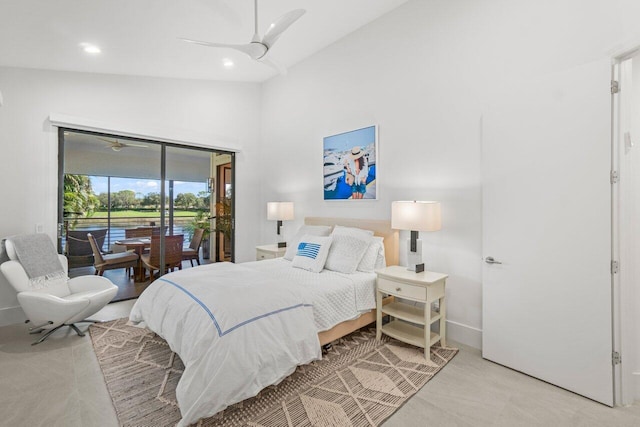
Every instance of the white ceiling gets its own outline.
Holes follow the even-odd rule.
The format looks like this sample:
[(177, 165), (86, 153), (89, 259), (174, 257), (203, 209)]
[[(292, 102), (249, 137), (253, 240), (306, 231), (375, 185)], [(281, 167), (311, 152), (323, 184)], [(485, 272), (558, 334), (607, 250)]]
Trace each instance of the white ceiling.
[[(0, 66), (6, 66), (102, 73), (236, 81), (260, 82), (276, 75), (275, 71), (232, 50), (210, 48), (178, 41), (179, 37), (226, 43), (247, 43), (253, 35), (253, 0), (0, 0)], [(408, 0), (258, 0), (259, 31), (262, 36), (269, 24), (288, 11), (299, 8), (307, 9), (307, 13), (289, 28), (278, 41), (270, 54), (278, 62), (288, 67), (293, 65), (402, 4)], [(103, 53), (93, 56), (85, 53), (79, 45), (83, 42), (97, 44)], [(222, 58), (231, 58), (236, 64), (233, 69), (226, 69), (222, 64)]]

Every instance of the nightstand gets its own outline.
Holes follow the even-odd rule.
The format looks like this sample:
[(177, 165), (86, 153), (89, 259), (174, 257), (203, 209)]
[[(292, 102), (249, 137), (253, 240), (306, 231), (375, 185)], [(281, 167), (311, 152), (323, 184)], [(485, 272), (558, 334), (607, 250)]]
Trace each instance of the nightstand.
[[(377, 304), (377, 339), (380, 339), (383, 333), (400, 341), (424, 348), (425, 358), (430, 359), (429, 351), (430, 346), (440, 341), (442, 347), (446, 347), (446, 319), (445, 286), (448, 275), (428, 271), (416, 273), (401, 266), (390, 266), (383, 269), (376, 270), (377, 278), (376, 300)], [(390, 295), (406, 300), (424, 303), (424, 307), (418, 307), (396, 300), (383, 306), (382, 302), (383, 294)], [(439, 334), (431, 332), (430, 325), (439, 321)], [(433, 311), (431, 305), (435, 300), (439, 300), (439, 312)], [(382, 315), (389, 315), (392, 319), (389, 323), (382, 325)]]
[(276, 244), (271, 244), (269, 245), (256, 246), (256, 260), (258, 261), (268, 259), (272, 259), (276, 258), (283, 257), (286, 251), (286, 247), (282, 248), (278, 248)]

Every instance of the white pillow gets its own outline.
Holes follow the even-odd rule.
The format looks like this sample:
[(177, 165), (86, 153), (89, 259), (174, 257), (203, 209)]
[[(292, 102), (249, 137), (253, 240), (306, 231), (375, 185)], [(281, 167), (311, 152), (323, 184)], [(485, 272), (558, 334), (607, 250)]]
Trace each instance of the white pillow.
[(384, 268), (387, 266), (385, 250), (384, 244), (381, 244), (380, 247), (377, 257), (374, 270)]
[(379, 261), (379, 254), (382, 250), (382, 258), (384, 263), (384, 251), (383, 238), (378, 236), (374, 236), (365, 253), (357, 268), (358, 271), (367, 272), (373, 272), (378, 267)]
[(298, 244), (301, 238), (305, 235), (328, 236), (331, 231), (331, 226), (320, 226), (302, 225), (298, 230), (293, 238), (287, 242), (287, 249), (283, 258), (292, 261), (297, 251)]
[(323, 270), (332, 242), (332, 236), (324, 236), (304, 235), (300, 240), (297, 246), (297, 250), (292, 262), (292, 266), (318, 273)]
[(348, 274), (354, 273), (368, 248), (373, 236), (373, 231), (355, 228), (336, 226), (331, 235), (333, 239), (330, 251), (326, 261), (325, 268), (331, 270)]

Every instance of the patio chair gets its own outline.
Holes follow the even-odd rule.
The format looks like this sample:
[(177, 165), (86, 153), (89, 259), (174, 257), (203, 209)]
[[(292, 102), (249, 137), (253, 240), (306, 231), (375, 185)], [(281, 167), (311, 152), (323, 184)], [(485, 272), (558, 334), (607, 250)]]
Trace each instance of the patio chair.
[(134, 268), (138, 266), (139, 257), (136, 253), (127, 251), (110, 254), (102, 254), (97, 242), (92, 233), (88, 233), (87, 237), (91, 245), (93, 251), (95, 272), (96, 275), (102, 276), (106, 270), (125, 268), (127, 269), (127, 274), (130, 274), (130, 268)]
[(99, 248), (102, 248), (107, 234), (107, 229), (98, 229), (94, 230), (68, 230), (67, 233), (65, 249), (65, 254), (68, 260), (69, 268), (73, 268), (94, 265), (93, 251), (91, 246), (87, 237), (87, 233), (91, 233), (95, 238)]
[(125, 229), (125, 238), (134, 238), (151, 237), (153, 233), (153, 227), (137, 227), (139, 228), (135, 228)]
[(199, 266), (200, 264), (199, 250), (203, 239), (204, 229), (200, 228), (195, 228), (190, 244), (189, 248), (183, 249), (182, 254), (182, 259), (190, 261), (192, 268), (193, 265), (194, 258)]
[[(183, 235), (174, 235), (172, 236), (165, 236), (165, 265), (166, 271), (174, 271), (176, 267), (180, 270), (182, 269), (182, 253), (184, 237)], [(142, 263), (144, 268), (149, 271), (150, 278), (153, 282), (153, 277), (154, 271), (161, 271), (160, 264), (160, 235), (152, 235), (151, 240), (150, 252), (141, 256)]]

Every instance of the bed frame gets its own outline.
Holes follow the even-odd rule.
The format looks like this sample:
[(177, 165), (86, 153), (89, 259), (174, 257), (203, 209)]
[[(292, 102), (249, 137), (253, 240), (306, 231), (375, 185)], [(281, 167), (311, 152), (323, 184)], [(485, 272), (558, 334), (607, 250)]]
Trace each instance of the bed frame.
[[(385, 254), (387, 265), (397, 265), (399, 254), (398, 249), (399, 243), (399, 236), (398, 231), (391, 228), (390, 221), (384, 220), (373, 220), (342, 218), (316, 217), (306, 217), (304, 221), (305, 225), (321, 225), (332, 226), (337, 225), (372, 230), (376, 236), (380, 236), (384, 238)], [(343, 322), (326, 331), (321, 332), (318, 334), (321, 346), (327, 344), (376, 321), (376, 309), (371, 310), (355, 319)], [(388, 297), (383, 300), (383, 305), (393, 301), (393, 297)]]

